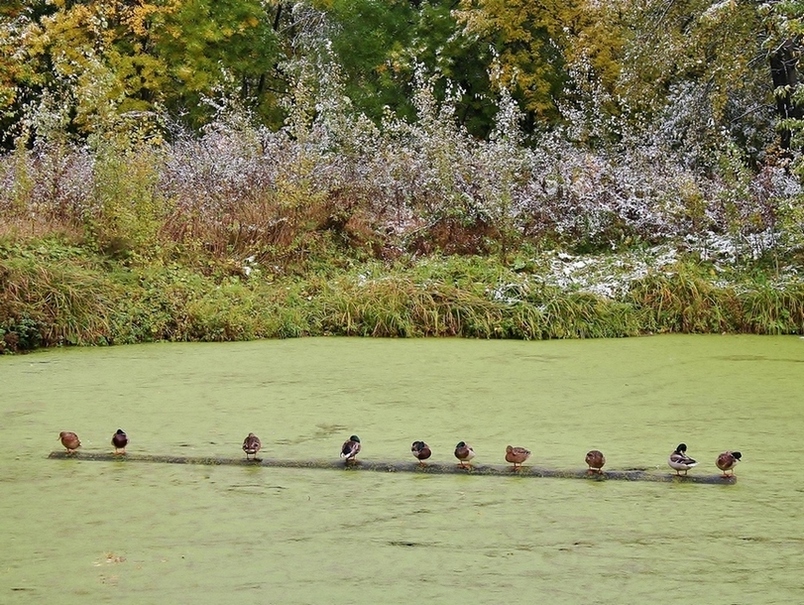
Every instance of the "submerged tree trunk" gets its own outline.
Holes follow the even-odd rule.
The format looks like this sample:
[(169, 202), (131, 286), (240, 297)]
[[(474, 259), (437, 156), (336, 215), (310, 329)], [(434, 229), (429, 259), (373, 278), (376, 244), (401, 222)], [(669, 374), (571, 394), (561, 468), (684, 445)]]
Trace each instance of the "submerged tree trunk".
[(483, 465), (475, 464), (464, 467), (455, 462), (443, 463), (436, 462), (420, 464), (413, 461), (389, 461), (361, 460), (346, 462), (339, 458), (298, 460), (259, 458), (255, 460), (246, 460), (244, 456), (235, 458), (223, 457), (199, 457), (144, 454), (130, 454), (120, 455), (112, 453), (79, 451), (72, 453), (61, 450), (49, 453), (50, 459), (108, 462), (112, 461), (225, 466), (249, 466), (383, 472), (387, 473), (468, 474), (475, 476), (506, 476), (519, 477), (668, 482), (678, 481), (682, 482), (712, 484), (733, 484), (737, 479), (733, 476), (726, 477), (716, 474), (695, 474), (680, 476), (673, 473), (653, 471), (645, 468), (619, 470), (615, 469), (599, 472), (591, 472), (585, 468), (567, 469), (554, 469), (530, 465), (515, 469), (510, 465)]

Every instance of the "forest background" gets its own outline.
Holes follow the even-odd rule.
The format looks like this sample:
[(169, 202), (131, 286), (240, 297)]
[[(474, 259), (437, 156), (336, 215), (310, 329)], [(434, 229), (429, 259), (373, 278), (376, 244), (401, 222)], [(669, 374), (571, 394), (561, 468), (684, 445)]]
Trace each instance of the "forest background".
[(802, 143), (804, 95), (798, 81), (804, 2), (677, 0), (300, 0), (6, 0), (0, 8), (0, 353), (47, 346), (128, 343), (155, 340), (228, 340), (327, 334), (515, 338), (622, 336), (661, 332), (804, 333), (804, 223)]

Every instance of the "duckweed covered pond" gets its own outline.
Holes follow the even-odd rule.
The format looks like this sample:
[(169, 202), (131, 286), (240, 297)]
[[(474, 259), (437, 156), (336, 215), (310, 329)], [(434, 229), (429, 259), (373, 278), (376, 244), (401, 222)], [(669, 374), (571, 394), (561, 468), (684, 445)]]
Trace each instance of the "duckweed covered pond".
[[(0, 603), (217, 603), (244, 599), (266, 603), (393, 603), (414, 600), (478, 603), (792, 603), (804, 600), (804, 515), (799, 466), (804, 457), (803, 340), (796, 337), (666, 336), (619, 340), (515, 342), (511, 341), (312, 339), (222, 344), (157, 344), (98, 349), (55, 350), (0, 359)], [(682, 440), (701, 464), (690, 473), (715, 474), (714, 458), (728, 447), (743, 451), (735, 485), (720, 485), (335, 471), (327, 470), (48, 460), (60, 430), (76, 430), (87, 451), (112, 451), (108, 439), (119, 426), (129, 432), (131, 453), (234, 457), (249, 430), (261, 437), (266, 458), (335, 458), (344, 438), (359, 433), (365, 459), (408, 460), (411, 441), (424, 438), (434, 450), (433, 462), (450, 462), (457, 440), (473, 444), (479, 464), (501, 464), (506, 443), (530, 447), (533, 463), (552, 468), (581, 469), (587, 449), (603, 449), (611, 469), (646, 468), (665, 473), (668, 453)]]

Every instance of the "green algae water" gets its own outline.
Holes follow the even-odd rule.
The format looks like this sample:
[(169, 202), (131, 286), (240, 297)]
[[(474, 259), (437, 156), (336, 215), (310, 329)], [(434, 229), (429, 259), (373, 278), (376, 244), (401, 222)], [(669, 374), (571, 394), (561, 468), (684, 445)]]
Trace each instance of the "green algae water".
[[(804, 492), (799, 475), (804, 453), (804, 339), (794, 337), (663, 336), (618, 340), (524, 342), (452, 340), (305, 339), (224, 344), (158, 344), (96, 349), (54, 350), (0, 359), (0, 603), (226, 604), (241, 599), (261, 603), (395, 603), (426, 600), (433, 603), (804, 603)], [(470, 442), (481, 464), (502, 464), (506, 444), (530, 447), (534, 464), (553, 468), (582, 469), (586, 450), (603, 449), (610, 469), (645, 468), (667, 473), (667, 455), (683, 440), (700, 463), (690, 474), (714, 474), (716, 454), (730, 448), (743, 452), (735, 485), (719, 485), (365, 472), (46, 459), (62, 429), (78, 432), (86, 451), (111, 451), (110, 437), (118, 427), (130, 434), (130, 453), (236, 457), (249, 430), (262, 437), (264, 457), (300, 459), (337, 458), (340, 444), (353, 432), (363, 439), (363, 459), (410, 460), (410, 442), (422, 438), (434, 449), (432, 461), (449, 462), (457, 440)]]

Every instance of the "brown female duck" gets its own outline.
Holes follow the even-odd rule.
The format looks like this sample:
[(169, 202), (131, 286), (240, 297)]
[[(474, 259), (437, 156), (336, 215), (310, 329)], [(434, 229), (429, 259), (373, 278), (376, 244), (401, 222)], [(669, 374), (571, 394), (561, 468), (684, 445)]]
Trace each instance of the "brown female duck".
[(509, 445), (506, 448), (505, 460), (508, 462), (513, 464), (513, 469), (521, 468), (522, 464), (530, 457), (531, 451), (523, 447), (517, 447)]
[[(726, 451), (721, 453), (716, 460), (716, 465), (723, 473), (722, 477), (734, 476), (734, 468), (737, 463), (741, 461), (741, 453), (738, 451)], [(731, 475), (727, 474), (730, 469)]]
[(588, 466), (588, 472), (593, 473), (593, 472), (602, 473), (602, 467), (605, 465), (606, 461), (604, 454), (598, 450), (591, 450), (586, 454), (585, 461)]
[(80, 446), (81, 448), (81, 443), (76, 433), (69, 431), (62, 431), (59, 435), (60, 440), (62, 444), (66, 449), (68, 454), (73, 454)]
[(261, 441), (255, 434), (250, 432), (244, 440), (242, 447), (243, 450), (246, 454), (246, 459), (249, 460), (249, 456), (254, 456), (255, 460), (257, 454), (261, 448)]

